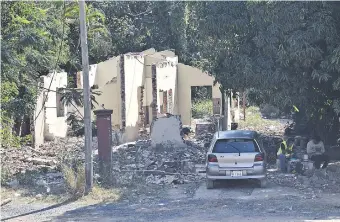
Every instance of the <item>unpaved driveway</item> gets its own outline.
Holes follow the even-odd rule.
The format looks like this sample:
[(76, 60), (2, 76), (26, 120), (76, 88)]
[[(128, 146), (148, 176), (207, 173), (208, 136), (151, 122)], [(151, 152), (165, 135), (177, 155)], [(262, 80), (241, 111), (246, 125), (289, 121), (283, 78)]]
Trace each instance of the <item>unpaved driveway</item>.
[[(278, 186), (271, 184), (265, 189), (256, 188), (252, 183), (236, 182), (232, 184), (221, 183), (216, 189), (210, 190), (206, 189), (204, 183), (201, 183), (193, 193), (189, 193), (182, 187), (168, 189), (162, 196), (158, 196), (148, 199), (141, 199), (133, 201), (122, 201), (119, 203), (105, 203), (87, 206), (72, 203), (48, 210), (39, 212), (25, 216), (6, 220), (9, 221), (123, 221), (137, 221), (165, 221), (184, 222), (193, 221), (197, 222), (218, 221), (311, 221), (340, 221), (340, 201), (339, 194), (325, 194), (321, 195), (315, 199), (300, 193), (293, 189)], [(23, 206), (10, 204), (2, 208), (2, 218), (6, 218), (46, 207), (32, 204)]]

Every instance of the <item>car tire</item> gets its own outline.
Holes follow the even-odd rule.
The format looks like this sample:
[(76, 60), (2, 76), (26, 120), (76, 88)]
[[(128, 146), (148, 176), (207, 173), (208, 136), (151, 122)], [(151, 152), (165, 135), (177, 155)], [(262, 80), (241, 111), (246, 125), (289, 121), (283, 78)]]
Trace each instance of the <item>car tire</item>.
[(215, 184), (215, 181), (213, 180), (206, 179), (206, 188), (209, 189), (213, 189)]
[(267, 180), (266, 179), (263, 179), (259, 180), (260, 189), (261, 188), (266, 188), (267, 186)]

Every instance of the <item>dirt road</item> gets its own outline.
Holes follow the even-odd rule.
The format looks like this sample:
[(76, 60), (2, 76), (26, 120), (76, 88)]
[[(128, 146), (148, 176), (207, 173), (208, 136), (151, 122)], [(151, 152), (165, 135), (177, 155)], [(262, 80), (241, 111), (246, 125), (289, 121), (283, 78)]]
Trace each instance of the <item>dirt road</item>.
[[(340, 221), (340, 199), (338, 194), (324, 194), (314, 198), (301, 193), (291, 188), (281, 187), (271, 184), (265, 189), (256, 188), (254, 184), (235, 181), (235, 183), (223, 183), (213, 190), (206, 190), (204, 183), (198, 184), (194, 192), (190, 193), (181, 186), (176, 188), (166, 189), (161, 196), (153, 196), (153, 193), (147, 198), (140, 199), (133, 201), (122, 201), (118, 203), (104, 203), (93, 205), (81, 205), (77, 203), (72, 203), (45, 210), (49, 205), (36, 204), (22, 205), (15, 203), (8, 204), (2, 208), (2, 218), (6, 221), (123, 221), (165, 221), (184, 222), (193, 221), (197, 222), (218, 221), (329, 221)], [(16, 217), (17, 216), (34, 211), (39, 210), (32, 214)]]

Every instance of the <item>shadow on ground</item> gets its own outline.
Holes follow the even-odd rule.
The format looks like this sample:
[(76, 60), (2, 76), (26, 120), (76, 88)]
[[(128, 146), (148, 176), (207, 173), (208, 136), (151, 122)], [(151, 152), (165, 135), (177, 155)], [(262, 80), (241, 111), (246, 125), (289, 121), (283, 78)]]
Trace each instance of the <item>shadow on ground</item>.
[(25, 213), (14, 216), (9, 217), (1, 219), (1, 221), (6, 221), (14, 219), (21, 217), (28, 216), (33, 214), (42, 213), (42, 212), (54, 209), (68, 204), (74, 201), (74, 199), (71, 199), (67, 200), (61, 203), (55, 204), (51, 206), (47, 207), (37, 210), (32, 211)]
[[(155, 203), (151, 205), (140, 204), (130, 205), (124, 205), (108, 203), (109, 204), (94, 205), (81, 208), (67, 212), (51, 221), (119, 221), (123, 222), (132, 221), (160, 221), (165, 222), (169, 221), (184, 222), (193, 221), (197, 222), (220, 221), (256, 221), (260, 222), (279, 221), (293, 221), (297, 222), (318, 221), (339, 221), (339, 214), (329, 214), (326, 216), (319, 216), (299, 214), (275, 213), (254, 212), (250, 208), (248, 212), (243, 207), (244, 205), (236, 205), (240, 209), (224, 207), (222, 201), (214, 202), (188, 201), (178, 202), (175, 201)], [(244, 215), (242, 212), (242, 208), (245, 213)]]

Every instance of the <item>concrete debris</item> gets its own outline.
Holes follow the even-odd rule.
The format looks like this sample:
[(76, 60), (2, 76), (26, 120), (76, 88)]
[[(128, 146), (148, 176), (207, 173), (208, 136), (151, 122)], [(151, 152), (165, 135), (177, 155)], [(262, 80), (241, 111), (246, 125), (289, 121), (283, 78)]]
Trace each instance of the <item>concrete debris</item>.
[(13, 180), (9, 182), (7, 182), (7, 185), (12, 188), (17, 188), (19, 185), (19, 181), (16, 179)]
[(156, 176), (150, 175), (146, 178), (146, 182), (149, 183), (160, 185), (166, 184), (170, 184), (174, 182), (175, 180), (175, 176), (167, 175), (163, 177), (159, 176)]
[(302, 175), (288, 174), (292, 176), (284, 176), (284, 174), (276, 172), (269, 172), (268, 179), (272, 182), (284, 186), (295, 188), (308, 193), (322, 192), (331, 193), (340, 193), (340, 186), (339, 188), (340, 180), (340, 162), (330, 164), (326, 169), (320, 169), (308, 170)]
[(119, 170), (129, 170), (133, 169), (138, 170), (161, 170), (167, 172), (175, 173), (180, 172), (194, 172), (194, 163), (200, 162), (205, 155), (205, 149), (197, 145), (195, 146), (192, 144), (185, 147), (175, 147), (177, 146), (170, 147), (168, 146), (165, 148), (159, 146), (157, 147), (152, 147), (151, 141), (143, 140), (145, 141), (137, 141), (134, 147), (128, 147), (128, 144), (113, 148), (113, 156), (114, 166), (119, 166)]
[[(69, 138), (58, 138), (53, 141), (44, 144), (39, 147), (34, 148), (26, 146), (18, 148), (2, 148), (0, 151), (1, 155), (2, 171), (3, 175), (6, 174), (6, 177), (11, 178), (17, 175), (34, 172), (37, 173), (42, 172), (46, 173), (51, 172), (55, 172), (59, 167), (61, 160), (65, 158), (72, 160), (77, 159), (84, 159), (84, 154), (83, 150), (84, 144), (84, 138), (71, 137)], [(93, 144), (93, 149), (98, 148), (95, 140)]]
[(11, 202), (12, 200), (13, 199), (8, 199), (10, 198), (6, 199), (1, 202), (1, 206), (3, 206)]
[(160, 118), (152, 124), (151, 136), (150, 140), (140, 140), (133, 143), (128, 143), (113, 147), (113, 170), (116, 177), (116, 182), (120, 184), (125, 185), (129, 183), (136, 184), (136, 179), (140, 179), (144, 176), (144, 182), (152, 184), (164, 185), (173, 184), (181, 184), (202, 179), (196, 172), (195, 164), (200, 163), (204, 163), (207, 149), (204, 145), (209, 140), (211, 140), (212, 134), (206, 135), (206, 137), (194, 138), (190, 134), (188, 140), (183, 141), (181, 134), (181, 124), (179, 119), (174, 116), (164, 118)]

